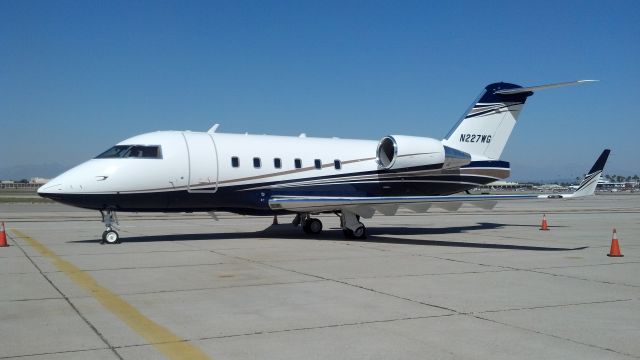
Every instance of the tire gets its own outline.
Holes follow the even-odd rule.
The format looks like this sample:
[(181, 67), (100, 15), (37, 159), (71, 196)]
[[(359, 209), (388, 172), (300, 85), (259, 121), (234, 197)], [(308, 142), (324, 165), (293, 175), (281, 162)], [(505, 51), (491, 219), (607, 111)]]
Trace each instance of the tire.
[(309, 233), (312, 234), (319, 234), (322, 230), (323, 226), (321, 221), (319, 219), (313, 218), (314, 219), (310, 219), (307, 223), (307, 227), (309, 228)]
[(108, 244), (116, 244), (120, 243), (120, 240), (119, 235), (116, 231), (112, 230), (108, 230), (103, 233), (103, 237), (104, 241)]
[(322, 230), (322, 223), (319, 219), (312, 218), (303, 222), (303, 231), (307, 234), (319, 234)]
[(366, 239), (367, 237), (367, 229), (362, 222), (356, 229), (352, 231), (353, 235), (353, 238), (356, 239)]
[(308, 222), (306, 221), (302, 224), (302, 228), (304, 232), (304, 233), (309, 234), (311, 234), (310, 229), (308, 225)]
[(356, 228), (353, 232), (353, 234), (354, 238), (359, 239), (365, 239), (366, 237), (366, 230), (365, 226), (361, 224), (361, 225)]
[(343, 228), (343, 233), (346, 238), (351, 239), (365, 239), (366, 237), (366, 228), (361, 222), (360, 225), (354, 230)]

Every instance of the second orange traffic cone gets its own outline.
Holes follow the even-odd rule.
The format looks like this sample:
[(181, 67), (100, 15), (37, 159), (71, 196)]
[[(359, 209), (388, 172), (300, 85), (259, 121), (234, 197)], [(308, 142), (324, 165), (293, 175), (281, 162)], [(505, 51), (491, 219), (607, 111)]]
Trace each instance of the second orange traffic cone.
[(4, 222), (2, 222), (0, 226), (0, 247), (7, 247), (8, 245), (6, 239), (6, 235)]
[(549, 230), (547, 221), (546, 216), (546, 214), (543, 214), (543, 216), (541, 226), (539, 230), (547, 231)]
[(611, 243), (610, 252), (607, 256), (612, 257), (623, 257), (620, 250), (617, 235), (616, 229), (614, 227), (613, 232), (612, 239)]
[(278, 225), (278, 222), (277, 215), (274, 215), (273, 221), (272, 225)]

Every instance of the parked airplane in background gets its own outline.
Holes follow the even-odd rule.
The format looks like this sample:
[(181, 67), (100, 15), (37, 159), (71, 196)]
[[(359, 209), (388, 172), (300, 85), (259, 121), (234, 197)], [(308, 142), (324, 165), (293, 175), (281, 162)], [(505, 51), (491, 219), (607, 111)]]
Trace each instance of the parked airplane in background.
[(377, 211), (386, 215), (394, 215), (400, 206), (418, 212), (426, 212), (432, 205), (454, 211), (467, 202), (490, 210), (500, 200), (579, 197), (593, 194), (609, 153), (606, 149), (574, 193), (562, 195), (451, 195), (510, 176), (509, 163), (499, 159), (526, 99), (538, 90), (584, 83), (589, 79), (527, 88), (503, 82), (487, 85), (478, 98), (443, 140), (424, 137), (396, 135), (383, 137), (380, 141), (236, 134), (216, 133), (217, 124), (207, 132), (163, 131), (144, 134), (123, 141), (94, 158), (56, 177), (37, 191), (42, 196), (66, 204), (100, 211), (106, 228), (102, 236), (103, 242), (119, 243), (119, 235), (114, 229), (116, 211), (145, 212), (163, 212), (224, 211), (252, 215), (298, 214), (294, 223), (301, 224), (306, 233), (317, 234), (322, 230), (322, 223), (311, 215), (328, 212), (339, 214), (344, 235), (350, 238), (365, 238), (365, 228), (359, 217), (370, 218)]

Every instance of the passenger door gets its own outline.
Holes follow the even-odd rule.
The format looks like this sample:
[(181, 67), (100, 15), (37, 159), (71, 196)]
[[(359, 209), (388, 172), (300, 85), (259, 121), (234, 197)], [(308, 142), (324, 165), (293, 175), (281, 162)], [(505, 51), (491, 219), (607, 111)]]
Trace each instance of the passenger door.
[(215, 193), (217, 190), (218, 174), (218, 166), (216, 146), (212, 136), (207, 133), (199, 133), (183, 132), (187, 148), (189, 171), (188, 184), (187, 188), (189, 192), (210, 193)]

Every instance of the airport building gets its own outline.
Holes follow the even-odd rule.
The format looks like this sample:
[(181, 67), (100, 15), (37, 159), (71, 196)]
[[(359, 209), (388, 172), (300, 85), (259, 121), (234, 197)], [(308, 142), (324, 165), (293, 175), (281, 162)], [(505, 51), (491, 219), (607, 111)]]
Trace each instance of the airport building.
[(18, 190), (35, 191), (41, 186), (49, 181), (49, 179), (38, 177), (34, 177), (27, 181), (26, 179), (21, 181), (7, 180), (0, 180), (0, 190)]

